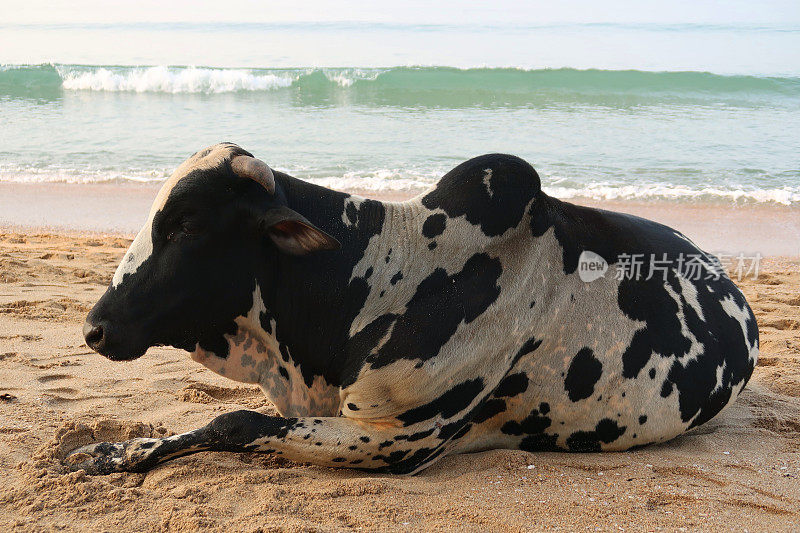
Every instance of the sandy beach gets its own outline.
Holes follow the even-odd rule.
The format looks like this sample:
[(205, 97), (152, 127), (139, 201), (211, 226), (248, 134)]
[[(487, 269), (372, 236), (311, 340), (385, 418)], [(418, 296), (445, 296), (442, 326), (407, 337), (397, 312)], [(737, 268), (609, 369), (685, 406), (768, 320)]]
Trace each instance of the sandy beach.
[[(68, 473), (59, 461), (70, 451), (88, 442), (177, 433), (201, 426), (220, 413), (242, 408), (275, 412), (258, 389), (231, 382), (192, 362), (184, 351), (156, 347), (135, 362), (113, 363), (87, 349), (80, 331), (86, 313), (104, 290), (131, 239), (129, 233), (108, 234), (28, 230), (0, 232), (0, 526), (10, 530), (223, 530), (227, 531), (444, 530), (456, 528), (474, 531), (579, 530), (702, 530), (797, 531), (800, 521), (800, 259), (784, 246), (784, 255), (763, 259), (759, 278), (739, 281), (759, 321), (762, 353), (752, 380), (738, 402), (711, 422), (671, 442), (624, 453), (592, 454), (542, 453), (502, 450), (446, 458), (416, 477), (399, 477), (289, 463), (267, 455), (203, 453), (173, 461), (146, 473), (88, 477), (82, 472)], [(736, 237), (729, 222), (708, 222), (671, 208), (626, 207), (632, 211), (643, 210), (692, 227), (727, 224), (732, 239), (769, 224), (797, 224), (797, 212), (750, 218), (755, 221)], [(736, 250), (739, 241), (732, 242), (711, 229), (699, 235), (728, 244)]]
[[(800, 532), (800, 53), (799, 0), (656, 2), (520, 2), (230, 1), (194, 0), (190, 2), (0, 0), (0, 159), (0, 532), (297, 531), (693, 531)], [(465, 424), (512, 439), (513, 445), (624, 446), (669, 435), (679, 420), (702, 420), (753, 365), (734, 355), (744, 326), (751, 357), (753, 323), (724, 284), (672, 283), (665, 288), (629, 283), (567, 291), (574, 277), (556, 277), (559, 250), (540, 254), (507, 227), (535, 190), (568, 202), (634, 215), (672, 227), (721, 262), (746, 297), (759, 323), (760, 355), (752, 377), (735, 402), (710, 421), (671, 441), (623, 452), (563, 453), (499, 450), (445, 457), (412, 478), (290, 462), (279, 448), (271, 454), (202, 452), (165, 462), (148, 472), (92, 476), (64, 465), (71, 452), (90, 443), (175, 435), (205, 426), (219, 415), (242, 409), (278, 414), (261, 389), (217, 375), (177, 348), (154, 347), (132, 362), (112, 362), (87, 347), (82, 330), (88, 313), (102, 295), (165, 182), (175, 199), (151, 224), (160, 239), (180, 241), (213, 226), (227, 231), (178, 250), (140, 240), (122, 265), (144, 280), (121, 305), (147, 317), (148, 336), (221, 354), (217, 330), (231, 319), (207, 308), (251, 309), (221, 371), (243, 372), (249, 363), (276, 403), (294, 401), (298, 410), (330, 400), (325, 383), (348, 384), (362, 358), (370, 358), (369, 373), (339, 399), (346, 414), (360, 410), (369, 434), (342, 433), (337, 420), (320, 421), (319, 441), (299, 423), (312, 453), (337, 450), (329, 465), (441, 457), (425, 442), (477, 434)], [(527, 221), (536, 233), (552, 216), (565, 261), (573, 262), (572, 239), (611, 262), (616, 274), (658, 275), (664, 264), (659, 252), (690, 250), (670, 233), (633, 233), (641, 227), (554, 210)], [(334, 245), (277, 206), (295, 209), (346, 244), (324, 269), (263, 256), (266, 272), (246, 294), (235, 291), (256, 255), (229, 253), (215, 243), (236, 241), (241, 221), (227, 213), (235, 198), (288, 254)], [(318, 193), (279, 179), (271, 183), (265, 166), (309, 183), (387, 202), (402, 202), (447, 181), (430, 212), (379, 208), (352, 198), (332, 209), (312, 203)], [(105, 353), (134, 352), (138, 331), (97, 311), (87, 337)], [(269, 202), (230, 181), (231, 172), (254, 179), (273, 193)], [(190, 282), (195, 293), (166, 294), (150, 273)], [(220, 142), (233, 142), (262, 163), (228, 158), (241, 152), (202, 151)], [(272, 374), (248, 351), (265, 343), (255, 323), (275, 338), (266, 343)], [(493, 361), (519, 339), (512, 371)], [(694, 254), (678, 253), (683, 270), (699, 274)], [(607, 266), (581, 253), (589, 278)], [(403, 424), (404, 432), (377, 439), (390, 423)], [(244, 432), (222, 423), (223, 433), (229, 442)], [(394, 229), (421, 223), (414, 239)], [(167, 253), (147, 263), (148, 249)], [(191, 321), (185, 307), (206, 317)]]

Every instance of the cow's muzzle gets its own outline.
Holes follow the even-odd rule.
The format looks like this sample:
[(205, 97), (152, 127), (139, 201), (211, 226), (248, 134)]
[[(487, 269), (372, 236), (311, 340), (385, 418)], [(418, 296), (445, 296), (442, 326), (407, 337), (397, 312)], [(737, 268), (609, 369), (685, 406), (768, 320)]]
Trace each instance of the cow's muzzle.
[(148, 347), (128, 328), (124, 328), (104, 319), (98, 319), (94, 313), (90, 313), (83, 327), (83, 333), (87, 346), (110, 360), (119, 361), (132, 360), (144, 355)]

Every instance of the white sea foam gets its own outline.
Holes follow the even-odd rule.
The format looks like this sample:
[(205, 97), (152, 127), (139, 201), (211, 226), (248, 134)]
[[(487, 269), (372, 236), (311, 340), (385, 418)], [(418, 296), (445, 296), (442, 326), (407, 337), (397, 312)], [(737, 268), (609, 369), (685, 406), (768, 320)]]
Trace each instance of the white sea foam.
[(323, 73), (328, 80), (344, 88), (352, 86), (358, 80), (373, 81), (387, 69), (322, 69)]
[[(54, 66), (62, 80), (62, 88), (69, 90), (81, 90), (115, 92), (155, 92), (176, 94), (181, 93), (221, 93), (245, 91), (270, 91), (289, 87), (304, 76), (314, 73), (316, 69), (253, 70), (247, 69), (218, 69), (214, 68), (153, 66), (149, 67), (88, 67), (61, 65)], [(357, 80), (374, 81), (386, 69), (374, 69), (340, 68), (342, 69), (319, 69), (327, 81), (342, 88), (351, 87)]]
[[(336, 176), (317, 178), (311, 178), (307, 181), (329, 188), (346, 191), (351, 190), (374, 191), (374, 192), (389, 191), (420, 191), (428, 188), (436, 182), (437, 180), (422, 176), (402, 178), (403, 177), (395, 177), (391, 179), (382, 178), (377, 175), (364, 175), (360, 176), (355, 173), (348, 173), (343, 176)], [(391, 171), (378, 172), (373, 174), (395, 174)]]
[(744, 188), (731, 188), (727, 189), (710, 187), (693, 188), (681, 185), (667, 184), (656, 184), (626, 185), (603, 183), (590, 183), (580, 187), (563, 187), (559, 186), (543, 187), (548, 194), (560, 198), (588, 198), (596, 200), (635, 200), (686, 201), (731, 201), (735, 203), (773, 203), (785, 205), (800, 205), (800, 187), (792, 187), (786, 186), (777, 188), (745, 190)]
[[(800, 186), (791, 186), (763, 189), (748, 189), (740, 187), (691, 187), (667, 183), (630, 185), (605, 182), (593, 182), (572, 186), (557, 185), (563, 180), (543, 184), (544, 191), (551, 196), (565, 199), (586, 198), (596, 200), (694, 202), (719, 202), (739, 204), (776, 204), (788, 206), (800, 206)], [(346, 172), (338, 176), (314, 176), (301, 169), (285, 169), (289, 173), (316, 184), (335, 189), (349, 191), (355, 190), (372, 192), (393, 191), (420, 192), (436, 183), (446, 170), (432, 170), (382, 169)], [(171, 173), (168, 169), (114, 171), (104, 170), (84, 170), (72, 168), (30, 168), (12, 167), (0, 165), (0, 182), (29, 183), (67, 183), (82, 184), (105, 183), (160, 183)]]
[(297, 73), (256, 72), (241, 69), (218, 69), (187, 67), (183, 68), (173, 68), (162, 66), (117, 69), (113, 68), (98, 68), (86, 69), (63, 67), (57, 67), (64, 89), (121, 92), (206, 93), (219, 93), (243, 91), (265, 91), (289, 87), (298, 77)]
[(0, 182), (41, 184), (50, 183), (89, 184), (106, 183), (161, 183), (170, 175), (171, 171), (167, 169), (153, 170), (139, 170), (121, 171), (47, 167), (43, 168), (29, 167), (19, 167), (8, 165), (0, 165)]

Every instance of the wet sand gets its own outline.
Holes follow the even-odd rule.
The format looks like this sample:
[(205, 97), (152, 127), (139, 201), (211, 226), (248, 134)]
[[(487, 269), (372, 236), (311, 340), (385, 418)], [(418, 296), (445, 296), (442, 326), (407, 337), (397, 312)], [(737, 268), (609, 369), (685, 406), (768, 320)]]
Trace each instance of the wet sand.
[[(58, 231), (108, 232), (134, 236), (145, 221), (150, 205), (158, 190), (154, 184), (70, 184), (62, 183), (30, 184), (0, 183), (0, 228), (21, 230), (46, 229)], [(793, 256), (800, 255), (800, 208), (777, 205), (749, 205), (673, 203), (613, 202), (576, 198), (570, 202), (611, 210), (625, 212), (658, 221), (680, 230), (705, 250), (716, 253), (778, 255)], [(402, 201), (421, 191), (349, 191), (369, 197), (392, 201)]]

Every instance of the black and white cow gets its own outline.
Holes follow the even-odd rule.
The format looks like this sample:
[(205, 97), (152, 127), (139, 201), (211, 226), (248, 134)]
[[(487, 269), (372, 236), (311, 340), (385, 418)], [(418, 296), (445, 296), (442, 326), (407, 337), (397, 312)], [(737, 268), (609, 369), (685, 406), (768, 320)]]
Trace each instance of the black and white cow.
[[(403, 203), (380, 202), (326, 189), (274, 171), (235, 144), (223, 143), (196, 153), (176, 170), (157, 196), (147, 222), (124, 257), (109, 288), (89, 314), (84, 331), (88, 345), (112, 361), (141, 357), (151, 345), (169, 345), (187, 350), (195, 361), (232, 380), (259, 385), (281, 414), (280, 418), (242, 410), (221, 415), (203, 428), (166, 438), (94, 444), (74, 452), (68, 462), (91, 473), (146, 470), (167, 459), (201, 451), (260, 451), (303, 462), (405, 473), (418, 472), (445, 455), (494, 448), (584, 451), (622, 450), (671, 438), (711, 419), (739, 395), (752, 373), (758, 353), (757, 323), (743, 296), (710, 257), (677, 231), (641, 218), (568, 204), (542, 193), (536, 170), (519, 158), (494, 153), (469, 160), (447, 173), (431, 191)], [(618, 267), (624, 254), (654, 255), (669, 262), (660, 275), (619, 276), (612, 267), (583, 282), (578, 264), (585, 253)], [(689, 276), (679, 267), (691, 255), (702, 276)]]

